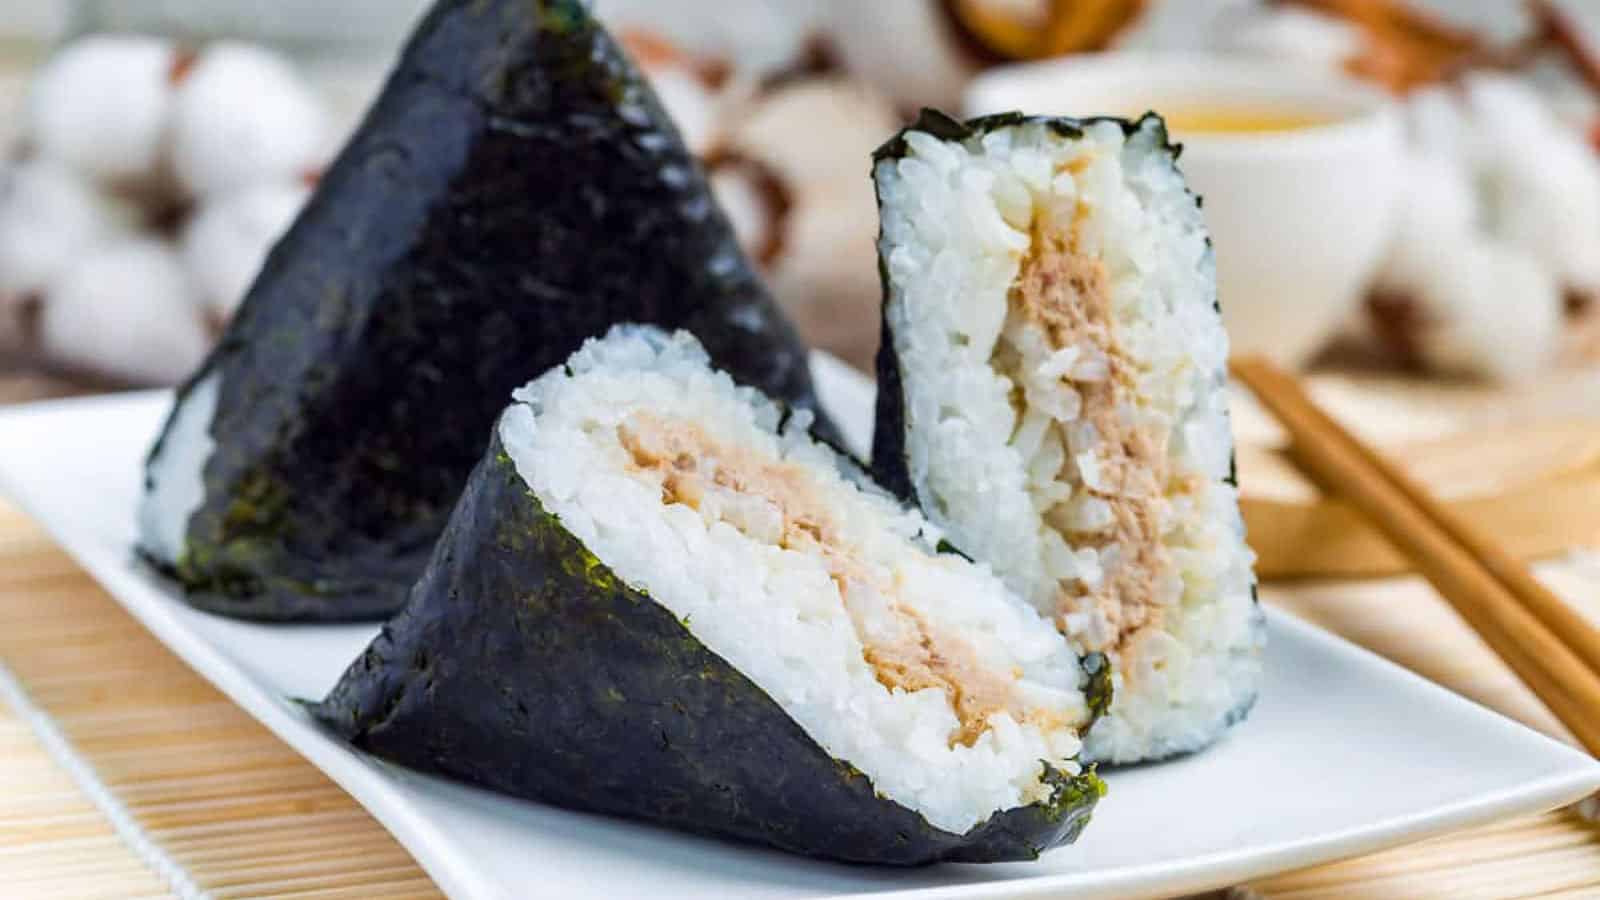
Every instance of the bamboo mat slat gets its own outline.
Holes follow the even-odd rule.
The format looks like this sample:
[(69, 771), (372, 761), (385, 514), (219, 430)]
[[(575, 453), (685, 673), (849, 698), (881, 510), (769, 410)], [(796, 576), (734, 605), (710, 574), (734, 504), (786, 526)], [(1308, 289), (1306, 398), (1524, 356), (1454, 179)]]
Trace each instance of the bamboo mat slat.
[[(345, 793), (169, 653), (19, 513), (0, 503), (0, 661), (24, 687), (32, 704), (46, 713), (156, 846), (209, 895), (220, 898), (275, 897), (328, 900), (438, 897), (438, 890), (403, 849)], [(1376, 854), (1270, 878), (1229, 892), (1229, 896), (1292, 900), (1420, 898), (1600, 897), (1600, 830), (1567, 810), (1494, 825)], [(119, 835), (68, 772), (55, 762), (26, 720), (0, 702), (0, 896), (79, 898), (167, 897), (172, 893)], [(1539, 729), (1559, 735), (1559, 726), (1442, 604), (1410, 578), (1379, 582), (1263, 591), (1265, 597)]]
[[(432, 882), (386, 831), (339, 788), (173, 656), (16, 511), (0, 505), (0, 660), (157, 846), (212, 897), (423, 898), (440, 896)], [(119, 835), (70, 774), (57, 764), (17, 710), (0, 707), (0, 896), (83, 898), (168, 897), (173, 893)]]

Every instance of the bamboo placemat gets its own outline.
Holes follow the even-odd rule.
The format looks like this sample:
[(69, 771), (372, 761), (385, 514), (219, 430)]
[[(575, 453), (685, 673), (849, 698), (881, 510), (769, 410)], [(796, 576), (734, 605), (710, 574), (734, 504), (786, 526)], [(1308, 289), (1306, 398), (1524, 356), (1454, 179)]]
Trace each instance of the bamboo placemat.
[[(430, 880), (387, 832), (344, 792), (171, 654), (19, 513), (0, 504), (0, 673), (26, 692), (22, 701), (0, 694), (0, 897), (130, 897), (208, 894), (215, 897), (400, 898), (440, 896)], [(193, 888), (163, 886), (159, 869), (171, 864)], [(65, 750), (86, 766), (78, 774), (59, 760)], [(119, 836), (116, 820), (125, 814), (128, 825)]]
[[(0, 897), (101, 898), (177, 896), (333, 898), (435, 897), (438, 891), (405, 851), (347, 795), (168, 652), (22, 515), (0, 503), (0, 680), (22, 690), (13, 697), (0, 688)], [(1600, 829), (1568, 811), (1509, 822), (1344, 862), (1280, 876), (1228, 893), (1277, 900), (1340, 898), (1600, 897)], [(1554, 729), (1547, 715), (1424, 587), (1399, 579), (1379, 584), (1265, 592), (1265, 596), (1539, 728)]]

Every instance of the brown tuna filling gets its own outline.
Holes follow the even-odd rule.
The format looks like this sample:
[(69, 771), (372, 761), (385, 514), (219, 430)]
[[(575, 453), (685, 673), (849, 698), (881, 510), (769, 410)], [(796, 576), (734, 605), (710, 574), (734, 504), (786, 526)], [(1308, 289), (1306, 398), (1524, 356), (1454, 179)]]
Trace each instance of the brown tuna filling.
[[(936, 628), (916, 611), (891, 598), (889, 607), (897, 626), (891, 636), (866, 637), (859, 611), (850, 607), (851, 583), (870, 584), (883, 597), (894, 598), (894, 585), (884, 583), (840, 540), (838, 528), (825, 504), (814, 494), (809, 476), (801, 466), (761, 458), (742, 448), (722, 445), (694, 423), (639, 412), (618, 428), (618, 438), (635, 468), (660, 478), (664, 503), (680, 503), (698, 510), (709, 494), (724, 491), (765, 500), (777, 508), (782, 521), (777, 545), (823, 559), (862, 638), (865, 659), (882, 685), (910, 692), (932, 687), (945, 692), (961, 725), (951, 742), (972, 745), (987, 728), (989, 715), (1012, 707), (1011, 688), (1017, 676), (985, 669), (971, 645), (962, 637)], [(1013, 709), (1013, 717), (1021, 721), (1025, 715)]]
[[(1063, 582), (1057, 592), (1057, 611), (1061, 616), (1097, 607), (1116, 635), (1109, 644), (1090, 649), (1122, 649), (1144, 629), (1159, 626), (1162, 611), (1153, 597), (1156, 582), (1172, 563), (1161, 539), (1159, 513), (1168, 479), (1166, 435), (1155, 428), (1131, 426), (1118, 411), (1135, 408), (1134, 380), (1129, 361), (1117, 342), (1110, 304), (1107, 272), (1101, 260), (1078, 251), (1077, 223), (1067, 233), (1034, 225), (1030, 251), (1008, 296), (1013, 309), (1045, 334), (1052, 349), (1088, 345), (1097, 348), (1108, 361), (1109, 376), (1101, 380), (1070, 382), (1082, 399), (1081, 417), (1093, 425), (1102, 443), (1098, 452), (1100, 489), (1083, 488), (1109, 505), (1114, 521), (1109, 530), (1098, 534), (1062, 534), (1070, 546), (1119, 547), (1122, 555), (1115, 564), (1108, 564), (1099, 585), (1092, 587), (1076, 579)], [(1076, 462), (1069, 455), (1057, 479), (1076, 482)]]

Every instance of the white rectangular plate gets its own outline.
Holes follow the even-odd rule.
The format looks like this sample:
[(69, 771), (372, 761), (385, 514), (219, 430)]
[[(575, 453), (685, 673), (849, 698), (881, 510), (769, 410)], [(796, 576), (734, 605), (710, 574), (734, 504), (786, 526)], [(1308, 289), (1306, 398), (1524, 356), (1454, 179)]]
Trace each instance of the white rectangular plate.
[[(131, 550), (141, 462), (170, 402), (170, 394), (154, 392), (42, 404), (0, 412), (0, 487), (40, 521), (125, 607), (194, 668), (351, 793), (407, 847), (447, 893), (462, 898), (547, 896), (776, 897), (860, 894), (933, 897), (1147, 897), (1202, 890), (1571, 802), (1600, 786), (1600, 764), (1282, 613), (1271, 613), (1266, 690), (1252, 716), (1217, 747), (1186, 759), (1105, 773), (1110, 790), (1081, 841), (1032, 863), (940, 866), (911, 870), (835, 865), (511, 799), (403, 770), (352, 751), (317, 727), (291, 698), (319, 698), (375, 632), (375, 626), (274, 626), (235, 622), (189, 609), (170, 585), (136, 562)], [(823, 394), (859, 449), (870, 429), (871, 385), (829, 359), (816, 364)]]

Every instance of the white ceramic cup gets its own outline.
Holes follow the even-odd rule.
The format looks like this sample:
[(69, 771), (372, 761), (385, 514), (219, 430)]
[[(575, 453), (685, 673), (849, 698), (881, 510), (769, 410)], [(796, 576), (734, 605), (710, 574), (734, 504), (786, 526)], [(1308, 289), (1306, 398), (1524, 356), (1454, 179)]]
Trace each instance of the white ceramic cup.
[(1220, 300), (1234, 353), (1259, 352), (1288, 365), (1298, 365), (1318, 350), (1353, 313), (1387, 245), (1403, 153), (1400, 114), (1386, 96), (1354, 80), (1292, 64), (1211, 56), (1107, 53), (993, 69), (973, 81), (965, 97), (968, 115), (1017, 110), (1032, 114), (1136, 116), (1145, 111), (1226, 110), (1320, 120), (1318, 124), (1281, 131), (1175, 133), (1173, 139), (1184, 144), (1179, 164), (1192, 190), (1201, 195), (1217, 258)]

